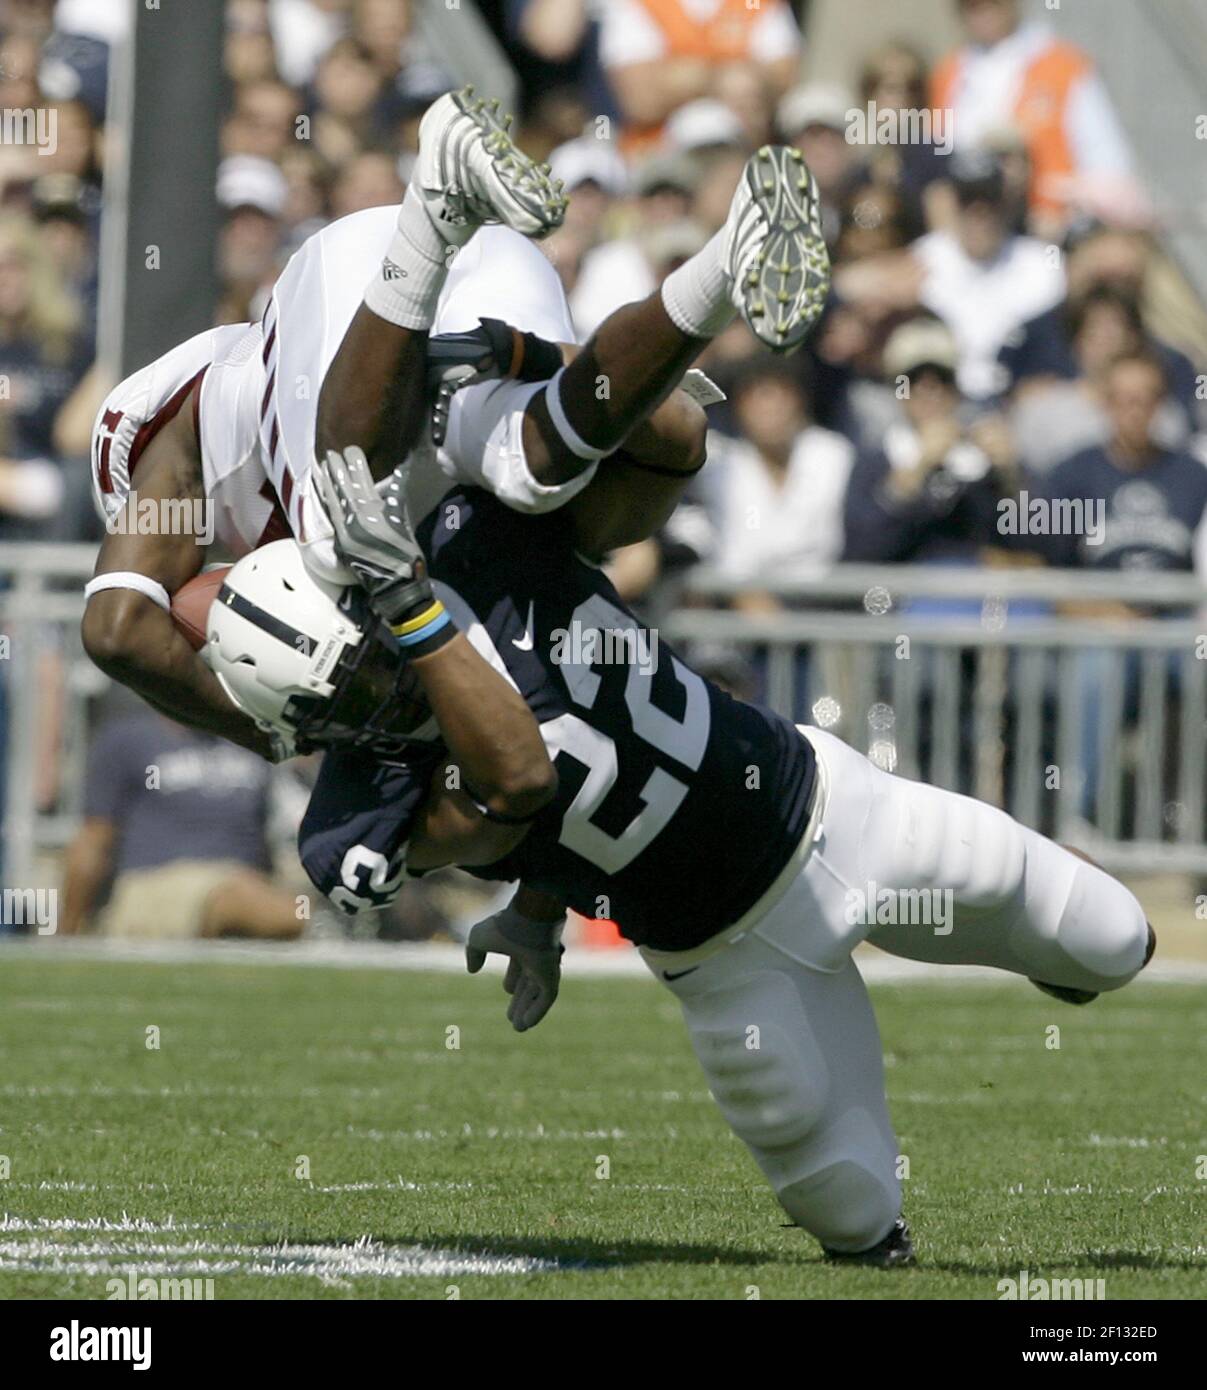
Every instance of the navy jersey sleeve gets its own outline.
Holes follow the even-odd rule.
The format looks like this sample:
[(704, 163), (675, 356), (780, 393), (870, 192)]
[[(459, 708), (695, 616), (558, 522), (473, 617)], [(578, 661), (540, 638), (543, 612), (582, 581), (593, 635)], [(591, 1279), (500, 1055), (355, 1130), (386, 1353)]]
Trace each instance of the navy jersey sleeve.
[(427, 793), (431, 774), (445, 752), (443, 744), (418, 746), (406, 761), (382, 762), (366, 751), (327, 751), (299, 831), (299, 857), (310, 879), (337, 907), (349, 914), (386, 905), (396, 897), (405, 877), (406, 846)]

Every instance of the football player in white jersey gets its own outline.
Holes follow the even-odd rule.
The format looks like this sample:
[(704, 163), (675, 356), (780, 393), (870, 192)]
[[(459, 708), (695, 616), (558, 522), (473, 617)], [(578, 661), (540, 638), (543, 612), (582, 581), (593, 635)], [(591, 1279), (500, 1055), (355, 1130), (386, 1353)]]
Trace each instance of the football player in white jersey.
[[(201, 532), (235, 557), (286, 535), (299, 539), (315, 572), (347, 580), (330, 547), (328, 527), (311, 478), (319, 405), (333, 360), (364, 303), (366, 274), (387, 257), (401, 220), (430, 221), (419, 179), (443, 180), (449, 139), (471, 131), (479, 146), (498, 125), (489, 109), (464, 117), (465, 97), (448, 97), (432, 112), (421, 147), (425, 160), (403, 208), (375, 208), (337, 221), (306, 241), (278, 279), (262, 323), (218, 327), (197, 335), (120, 383), (105, 399), (93, 428), (93, 491), (109, 532), (100, 550), (83, 626), (84, 645), (97, 664), (172, 717), (226, 736), (271, 758), (290, 752), (234, 708), (169, 618), (170, 596), (198, 572), (207, 558)], [(439, 267), (423, 267), (434, 326), (441, 334), (466, 334), (466, 361), (488, 355), (480, 318), (505, 331), (503, 373), (551, 375), (575, 338), (564, 292), (551, 264), (529, 240), (508, 227), (465, 218)], [(466, 480), (483, 483), (520, 509), (557, 506), (580, 488), (537, 488), (525, 469), (513, 467), (502, 448), (486, 449), (494, 384), (459, 395), (450, 422), (456, 443), (439, 454), (439, 464), (453, 479), (463, 475), (460, 459), (471, 460)], [(397, 433), (389, 450), (392, 464), (428, 418), (426, 328), (406, 337), (380, 403)], [(658, 410), (629, 448), (652, 453), (669, 472), (703, 462), (704, 414), (684, 396)], [(541, 186), (546, 220), (538, 227), (497, 197), (503, 211), (481, 206), (499, 225), (510, 215), (528, 230), (542, 230), (560, 218), (562, 204), (543, 173), (512, 149), (498, 130), (496, 158), (513, 182)], [(192, 527), (190, 502), (207, 507), (205, 526)], [(394, 395), (399, 387), (410, 394), (401, 414)]]
[[(494, 221), (533, 238), (558, 225), (565, 203), (547, 175), (513, 147), (495, 110), (467, 92), (441, 97), (423, 118), (416, 171), (383, 254), (346, 221), (318, 235), (285, 269), (260, 329), (217, 330), (193, 340), (118, 388), (99, 414), (93, 453), (98, 499), (110, 519), (151, 503), (211, 497), (218, 534), (241, 551), (291, 530), (319, 577), (348, 579), (332, 549), (330, 524), (315, 490), (315, 453), (361, 447), (376, 478), (384, 478), (419, 437), (426, 415), (427, 339), (462, 252), (483, 224)], [(822, 309), (829, 279), (815, 184), (796, 151), (766, 147), (748, 161), (724, 227), (653, 295), (612, 315), (568, 366), (533, 381), (507, 379), (471, 384), (451, 399), (442, 462), (457, 480), (483, 485), (520, 510), (547, 511), (565, 504), (581, 550), (592, 556), (652, 532), (671, 508), (683, 473), (704, 463), (701, 411), (676, 388), (699, 351), (740, 313), (768, 347), (787, 352), (798, 346)], [(236, 713), (168, 616), (171, 594), (201, 567), (196, 538), (127, 525), (103, 543), (83, 625), (84, 644), (97, 663), (167, 712), (276, 756), (289, 753)], [(371, 258), (379, 262), (360, 303), (348, 303), (347, 290)], [(506, 265), (483, 255), (482, 277), (508, 273)], [(486, 297), (473, 294), (471, 310), (481, 316)], [(437, 604), (429, 622), (444, 621)]]

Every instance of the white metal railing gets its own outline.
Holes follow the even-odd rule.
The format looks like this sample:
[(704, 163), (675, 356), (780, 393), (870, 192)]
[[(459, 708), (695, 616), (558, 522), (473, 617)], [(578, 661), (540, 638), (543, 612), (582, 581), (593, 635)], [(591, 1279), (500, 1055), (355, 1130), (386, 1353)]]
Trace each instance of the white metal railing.
[[(1203, 787), (1207, 753), (1207, 624), (1198, 617), (1205, 589), (1192, 574), (1092, 573), (1051, 570), (857, 565), (736, 583), (701, 566), (682, 585), (696, 600), (723, 603), (748, 589), (765, 589), (784, 601), (782, 611), (758, 614), (680, 604), (659, 620), (663, 635), (673, 642), (733, 647), (761, 677), (762, 697), (782, 714), (825, 724), (893, 771), (975, 795), (1062, 839), (1084, 844), (1116, 870), (1172, 869), (1207, 872)], [(1141, 603), (1179, 616), (1111, 620), (1065, 615), (1061, 605), (1096, 601)]]
[[(824, 573), (758, 581), (784, 598), (784, 611), (760, 615), (680, 604), (657, 621), (662, 634), (673, 643), (722, 643), (742, 654), (763, 674), (765, 699), (785, 714), (818, 720), (900, 773), (973, 793), (1060, 837), (1086, 841), (1110, 867), (1206, 870), (1204, 770), (1207, 765), (1207, 661), (1199, 659), (1205, 625), (1193, 616), (1204, 593), (1192, 576), (916, 567), (840, 566)], [(9, 641), (2, 672), (6, 707), (5, 883), (29, 884), (38, 852), (66, 844), (81, 812), (91, 702), (107, 685), (81, 649), (82, 584), (96, 563), (92, 545), (0, 545), (0, 630)], [(49, 658), (59, 668), (62, 700), (60, 797), (52, 810), (34, 806), (39, 730), (49, 704), (41, 685)], [(1122, 600), (1180, 607), (1192, 616), (1119, 623), (1063, 617), (1052, 604), (1072, 600)], [(724, 602), (736, 587), (702, 568), (687, 580), (694, 601)], [(1088, 720), (1096, 708), (1100, 751), (1096, 792), (1088, 797), (1084, 788)], [(945, 600), (973, 601), (950, 613), (934, 611)]]

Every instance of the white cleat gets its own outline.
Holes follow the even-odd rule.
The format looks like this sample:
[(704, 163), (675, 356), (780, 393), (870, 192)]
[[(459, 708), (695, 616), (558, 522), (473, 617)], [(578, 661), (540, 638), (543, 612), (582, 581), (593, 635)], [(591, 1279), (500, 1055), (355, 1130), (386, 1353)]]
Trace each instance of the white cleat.
[(499, 222), (530, 238), (541, 238), (562, 223), (568, 203), (561, 180), (551, 180), (548, 165), (538, 165), (517, 149), (507, 132), (513, 118), (500, 112), (500, 101), (475, 98), (472, 86), (439, 98), (426, 112), (420, 126), (419, 153), (413, 180), (440, 235), (452, 246), (463, 245), (480, 225)]
[(727, 268), (732, 280), (733, 303), (756, 336), (775, 352), (788, 353), (798, 348), (822, 314), (830, 283), (829, 259), (821, 227), (820, 201), (816, 183), (799, 150), (781, 146), (764, 146), (748, 160), (728, 216)]

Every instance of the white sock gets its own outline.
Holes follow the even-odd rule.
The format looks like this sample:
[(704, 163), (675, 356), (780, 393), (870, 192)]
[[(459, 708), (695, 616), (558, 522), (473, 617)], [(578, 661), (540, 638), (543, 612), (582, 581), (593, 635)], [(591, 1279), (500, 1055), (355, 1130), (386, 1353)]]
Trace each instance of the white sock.
[(414, 188), (409, 187), (400, 209), (397, 228), (384, 259), (365, 291), (364, 302), (371, 311), (387, 321), (401, 327), (418, 330), (429, 329), (435, 318), (437, 302), (447, 276), (452, 250), (439, 235)]
[(693, 337), (712, 338), (721, 333), (738, 314), (732, 302), (730, 278), (725, 267), (724, 240), (726, 228), (721, 228), (699, 252), (665, 278), (661, 290), (662, 302), (670, 318), (681, 331)]

